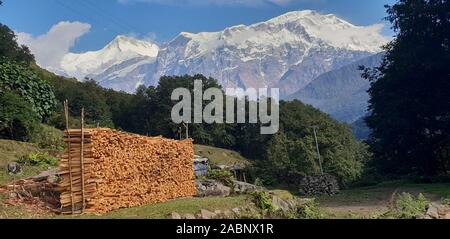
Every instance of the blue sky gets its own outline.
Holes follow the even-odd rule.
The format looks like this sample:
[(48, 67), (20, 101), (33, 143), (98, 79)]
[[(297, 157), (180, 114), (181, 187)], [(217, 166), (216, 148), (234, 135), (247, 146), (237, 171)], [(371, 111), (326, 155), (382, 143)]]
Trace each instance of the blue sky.
[(333, 13), (357, 25), (369, 25), (384, 22), (387, 26), (383, 33), (389, 36), (393, 34), (386, 22), (382, 20), (385, 16), (384, 4), (393, 4), (395, 0), (30, 0), (4, 0), (4, 6), (0, 8), (0, 21), (18, 32), (28, 33), (30, 37), (34, 38), (47, 33), (53, 26), (62, 21), (79, 22), (86, 25), (77, 25), (79, 32), (74, 34), (75, 40), (70, 46), (71, 51), (76, 52), (99, 49), (112, 39), (119, 34), (132, 35), (142, 38), (151, 38), (160, 44), (171, 39), (181, 32), (218, 31), (230, 26), (241, 24), (250, 24), (266, 20), (290, 11), (309, 9), (316, 10), (322, 13)]

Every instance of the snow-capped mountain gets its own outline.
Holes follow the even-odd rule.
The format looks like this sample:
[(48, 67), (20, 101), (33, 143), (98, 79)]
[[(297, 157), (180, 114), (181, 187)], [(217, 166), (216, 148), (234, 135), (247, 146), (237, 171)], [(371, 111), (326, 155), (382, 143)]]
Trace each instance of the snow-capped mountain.
[[(245, 88), (276, 87), (280, 88), (283, 97), (302, 89), (317, 77), (322, 74), (369, 56), (381, 51), (381, 46), (387, 43), (388, 39), (381, 35), (382, 25), (362, 26), (356, 26), (331, 14), (323, 15), (310, 10), (291, 12), (267, 21), (247, 26), (243, 25), (234, 26), (218, 32), (188, 33), (184, 32), (179, 34), (176, 38), (161, 47), (155, 60), (154, 54), (141, 55), (137, 57), (111, 58), (104, 56), (109, 54), (89, 53), (78, 55), (70, 54), (63, 59), (62, 67), (66, 74), (83, 78), (85, 74), (99, 81), (103, 86), (131, 92), (140, 84), (151, 85), (156, 85), (162, 75), (202, 74), (215, 78), (225, 87), (241, 87)], [(158, 52), (156, 46), (152, 45), (150, 53)], [(102, 52), (113, 44), (109, 44)]]
[(147, 62), (151, 59), (155, 59), (158, 54), (159, 48), (157, 45), (147, 41), (138, 40), (130, 37), (119, 35), (115, 39), (102, 49), (98, 51), (93, 51), (79, 54), (71, 53), (64, 56), (60, 65), (63, 72), (71, 77), (75, 77), (81, 80), (87, 77), (92, 77), (97, 78), (100, 74), (104, 73), (106, 69), (116, 68), (121, 64), (130, 60)]

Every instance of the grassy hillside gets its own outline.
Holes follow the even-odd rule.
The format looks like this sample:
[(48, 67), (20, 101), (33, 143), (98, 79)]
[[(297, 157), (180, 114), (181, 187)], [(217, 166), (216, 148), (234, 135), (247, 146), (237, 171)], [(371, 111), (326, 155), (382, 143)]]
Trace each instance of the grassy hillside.
[(209, 159), (211, 163), (218, 165), (236, 165), (245, 166), (250, 164), (249, 160), (244, 157), (239, 153), (235, 151), (228, 150), (209, 146), (201, 145), (196, 145), (194, 146), (195, 154), (197, 155), (208, 158)]
[(27, 155), (31, 153), (35, 153), (40, 152), (39, 148), (33, 144), (15, 141), (7, 140), (0, 140), (0, 185), (19, 179), (28, 177), (33, 176), (39, 174), (42, 170), (46, 170), (41, 167), (35, 166), (26, 166), (28, 165), (22, 166), (23, 172), (19, 175), (13, 176), (8, 174), (6, 168), (8, 163), (17, 161), (22, 157)]
[(164, 219), (169, 217), (172, 212), (176, 212), (182, 214), (194, 214), (198, 213), (203, 209), (210, 210), (210, 211), (231, 209), (241, 207), (250, 202), (248, 197), (244, 195), (245, 196), (226, 197), (192, 198), (178, 199), (162, 203), (126, 209), (123, 209), (111, 212), (101, 216), (89, 215), (57, 217), (58, 218), (72, 218), (95, 219)]

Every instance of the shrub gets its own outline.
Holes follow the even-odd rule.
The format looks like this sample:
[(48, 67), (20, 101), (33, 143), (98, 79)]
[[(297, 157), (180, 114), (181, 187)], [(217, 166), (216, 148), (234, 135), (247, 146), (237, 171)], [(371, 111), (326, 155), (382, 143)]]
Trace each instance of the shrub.
[(296, 216), (294, 216), (298, 219), (321, 219), (325, 218), (325, 216), (321, 209), (320, 209), (318, 204), (313, 200), (308, 202), (297, 207)]
[(63, 132), (55, 128), (45, 125), (43, 125), (43, 124), (36, 128), (36, 129), (31, 136), (30, 142), (37, 144), (40, 148), (60, 151), (64, 150), (65, 142), (64, 144), (63, 136)]
[(20, 158), (18, 162), (23, 165), (38, 166), (47, 168), (50, 167), (54, 167), (58, 165), (59, 160), (56, 158), (47, 154), (48, 153), (31, 153), (29, 154), (24, 156)]
[(421, 194), (420, 193), (418, 197), (417, 198), (408, 193), (402, 193), (395, 202), (395, 209), (391, 213), (395, 218), (408, 219), (412, 219), (420, 215), (422, 215), (426, 213), (426, 208), (429, 203), (425, 197)]
[(263, 180), (259, 179), (261, 178), (256, 178), (254, 184), (255, 186), (262, 187), (264, 186), (264, 184)]
[(275, 206), (276, 205), (273, 205), (272, 199), (269, 193), (261, 191), (259, 192), (255, 192), (252, 194), (253, 200), (253, 201), (258, 208), (262, 210), (272, 212), (276, 209)]
[(28, 141), (30, 138), (30, 134), (34, 131), (38, 124), (38, 117), (36, 113), (31, 108), (28, 103), (18, 96), (9, 92), (3, 92), (2, 93), (0, 89), (0, 136), (2, 138), (15, 140), (20, 141)]
[(223, 170), (216, 169), (212, 170), (209, 170), (208, 173), (207, 178), (210, 179), (216, 180), (221, 182), (225, 185), (233, 188), (234, 184), (234, 178), (231, 172), (226, 170)]
[(450, 198), (445, 198), (447, 199), (443, 199), (443, 204), (449, 206), (450, 206)]

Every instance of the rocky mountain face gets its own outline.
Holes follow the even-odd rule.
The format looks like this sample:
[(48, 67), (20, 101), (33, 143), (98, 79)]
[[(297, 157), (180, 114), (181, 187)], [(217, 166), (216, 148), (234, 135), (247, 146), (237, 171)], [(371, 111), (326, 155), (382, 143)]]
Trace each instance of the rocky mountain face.
[(332, 71), (322, 74), (301, 90), (287, 97), (288, 100), (298, 99), (307, 104), (309, 104), (329, 114), (334, 118), (341, 121), (352, 123), (367, 115), (367, 111), (369, 96), (367, 92), (370, 86), (370, 82), (361, 77), (362, 72), (359, 69), (360, 65), (371, 68), (380, 66), (383, 57), (383, 53), (379, 53)]
[(67, 55), (61, 64), (63, 71), (68, 75), (83, 79), (87, 75), (106, 87), (133, 92), (139, 84), (156, 85), (162, 75), (202, 74), (217, 79), (224, 88), (230, 87), (255, 88), (268, 87), (280, 88), (283, 98), (304, 88), (320, 75), (377, 53), (388, 40), (380, 34), (383, 25), (356, 26), (331, 14), (323, 15), (313, 11), (298, 11), (288, 13), (270, 20), (248, 26), (242, 25), (231, 27), (219, 32), (181, 33), (174, 39), (159, 48), (154, 44), (124, 37), (111, 43), (101, 51)]

